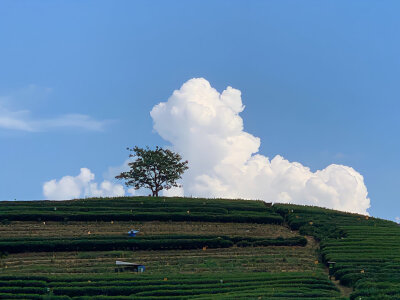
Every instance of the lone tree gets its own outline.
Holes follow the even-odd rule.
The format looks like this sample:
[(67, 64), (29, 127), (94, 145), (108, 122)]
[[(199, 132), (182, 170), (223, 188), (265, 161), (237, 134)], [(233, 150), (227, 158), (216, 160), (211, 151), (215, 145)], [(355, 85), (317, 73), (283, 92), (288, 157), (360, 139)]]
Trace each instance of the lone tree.
[(182, 161), (182, 157), (177, 153), (157, 146), (155, 150), (151, 150), (148, 146), (144, 149), (137, 146), (133, 148), (128, 148), (126, 149), (132, 152), (129, 156), (137, 159), (135, 161), (128, 163), (130, 170), (126, 172), (123, 172), (114, 178), (121, 179), (125, 179), (125, 186), (133, 186), (136, 190), (142, 188), (149, 188), (152, 192), (152, 196), (158, 197), (158, 192), (164, 189), (168, 190), (173, 187), (181, 187), (176, 182), (188, 168), (188, 161)]

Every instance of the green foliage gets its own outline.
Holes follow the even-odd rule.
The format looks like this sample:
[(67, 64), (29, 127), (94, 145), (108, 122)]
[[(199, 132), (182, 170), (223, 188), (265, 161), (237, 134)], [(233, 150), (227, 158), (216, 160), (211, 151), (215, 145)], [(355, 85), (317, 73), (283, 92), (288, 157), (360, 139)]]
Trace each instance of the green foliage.
[(0, 239), (0, 251), (6, 249), (11, 253), (34, 252), (80, 251), (96, 251), (119, 250), (162, 250), (185, 249), (200, 249), (204, 247), (213, 248), (226, 248), (231, 247), (235, 244), (242, 247), (249, 246), (305, 246), (307, 242), (304, 237), (294, 237), (285, 239), (281, 238), (274, 239), (254, 238), (219, 236), (209, 235), (211, 236), (187, 235), (170, 235), (146, 236), (133, 238), (126, 236), (111, 236), (92, 236), (84, 238), (80, 237), (70, 238), (66, 239), (62, 238), (14, 238)]
[(9, 225), (10, 223), (11, 222), (7, 219), (2, 219), (1, 222), (2, 225)]
[(27, 287), (21, 286), (4, 286), (0, 287), (0, 293), (5, 293), (24, 294), (43, 294), (47, 291), (42, 287), (38, 287), (32, 286)]
[(35, 280), (0, 280), (0, 287), (45, 287), (47, 286), (47, 282), (43, 281)]
[[(370, 217), (313, 207), (277, 204), (267, 208), (262, 201), (136, 197), (125, 198), (86, 199), (69, 201), (1, 202), (2, 212), (0, 219), (11, 223), (17, 220), (57, 220), (61, 222), (76, 220), (116, 221), (121, 220), (145, 221), (149, 220), (174, 221), (271, 223), (280, 224), (284, 221), (294, 230), (298, 230), (301, 234), (314, 236), (320, 243), (320, 255), (323, 262), (336, 261), (331, 273), (344, 284), (355, 288), (350, 299), (400, 299), (400, 227), (395, 223)], [(0, 276), (0, 299), (75, 299), (255, 299), (330, 299), (340, 299), (338, 289), (321, 273), (290, 273), (272, 274), (243, 272), (243, 273), (195, 275), (162, 274), (158, 275), (138, 274), (100, 274), (52, 277), (30, 276)], [(127, 237), (123, 236), (90, 236), (71, 238), (0, 238), (0, 251), (14, 252), (39, 251), (111, 251), (143, 250), (170, 250), (210, 248), (276, 246), (304, 246), (307, 241), (304, 237), (272, 238), (233, 236), (215, 236), (211, 231), (209, 235), (176, 235)], [(257, 249), (231, 249), (251, 252)], [(91, 260), (90, 253), (85, 253), (87, 258)], [(280, 256), (279, 261), (285, 259)]]
[(30, 299), (41, 300), (43, 299), (43, 296), (38, 294), (32, 294), (14, 293), (4, 293), (0, 292), (0, 299), (22, 299), (26, 300)]
[(188, 169), (187, 165), (189, 161), (182, 161), (182, 157), (178, 154), (168, 149), (164, 149), (157, 146), (155, 150), (151, 150), (148, 146), (145, 150), (136, 146), (133, 149), (128, 148), (126, 149), (134, 153), (129, 155), (129, 157), (134, 157), (135, 161), (128, 163), (130, 170), (122, 173), (115, 178), (120, 179), (124, 179), (127, 186), (132, 186), (136, 189), (147, 188), (152, 191), (152, 196), (158, 197), (159, 192), (164, 189), (168, 190), (168, 189), (179, 186), (176, 181), (181, 178), (184, 171)]
[(283, 216), (292, 229), (299, 229), (300, 233), (312, 235), (321, 241), (320, 245), (323, 262), (335, 261), (336, 263), (332, 270), (335, 277), (344, 285), (355, 287), (355, 292), (351, 295), (351, 299), (399, 299), (400, 290), (400, 227), (393, 222), (356, 214), (347, 213), (314, 207), (287, 205), (274, 205), (275, 210)]
[[(116, 276), (105, 275), (101, 276), (91, 276), (49, 277), (46, 281), (52, 295), (43, 295), (43, 299), (69, 299), (68, 297), (75, 299), (193, 299), (233, 299), (250, 299), (254, 297), (261, 297), (269, 299), (298, 299), (307, 300), (313, 298), (328, 300), (339, 299), (339, 293), (336, 288), (325, 276), (308, 273), (292, 273), (272, 274), (266, 273), (244, 274), (224, 274), (194, 275), (180, 275), (168, 276), (166, 281), (162, 275), (147, 275), (143, 274), (139, 276), (126, 275)], [(41, 299), (33, 295), (27, 295), (25, 299)], [(0, 276), (0, 281), (4, 279)]]
[(70, 221), (183, 221), (216, 222), (256, 223), (271, 224), (280, 224), (284, 221), (282, 217), (259, 201), (234, 200), (186, 198), (123, 197), (119, 198), (100, 198), (65, 201), (45, 201), (1, 202), (2, 212), (0, 219), (7, 219), (11, 221), (57, 221), (61, 222)]

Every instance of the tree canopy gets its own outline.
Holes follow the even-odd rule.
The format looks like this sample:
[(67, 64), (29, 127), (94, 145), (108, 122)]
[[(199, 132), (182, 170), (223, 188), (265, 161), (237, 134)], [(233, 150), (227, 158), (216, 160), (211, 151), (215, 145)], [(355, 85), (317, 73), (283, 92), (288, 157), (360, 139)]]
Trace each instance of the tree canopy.
[(142, 188), (149, 188), (152, 192), (152, 196), (158, 197), (161, 190), (165, 189), (167, 190), (173, 187), (181, 187), (177, 182), (181, 177), (184, 171), (188, 169), (188, 161), (182, 161), (182, 157), (178, 154), (168, 149), (164, 149), (157, 146), (155, 150), (151, 150), (148, 146), (144, 149), (137, 146), (133, 148), (128, 148), (126, 149), (134, 153), (128, 156), (136, 159), (132, 162), (128, 163), (130, 170), (122, 173), (114, 178), (125, 180), (125, 185), (134, 187), (136, 190)]

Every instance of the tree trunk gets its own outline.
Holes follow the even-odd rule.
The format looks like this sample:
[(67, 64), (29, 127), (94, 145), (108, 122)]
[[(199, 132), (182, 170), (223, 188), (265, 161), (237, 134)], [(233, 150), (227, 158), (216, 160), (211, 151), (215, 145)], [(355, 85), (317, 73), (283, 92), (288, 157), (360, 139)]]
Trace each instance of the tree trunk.
[(161, 189), (160, 190), (160, 185), (155, 182), (155, 188), (153, 194), (154, 197), (158, 197), (159, 196), (158, 194)]

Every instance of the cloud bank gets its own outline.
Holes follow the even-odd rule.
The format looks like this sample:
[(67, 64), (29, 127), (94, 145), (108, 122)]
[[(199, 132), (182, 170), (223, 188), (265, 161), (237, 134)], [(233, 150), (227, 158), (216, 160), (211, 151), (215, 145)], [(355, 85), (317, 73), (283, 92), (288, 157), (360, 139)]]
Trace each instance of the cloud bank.
[[(271, 159), (258, 153), (261, 139), (243, 131), (243, 120), (239, 115), (244, 109), (240, 91), (229, 86), (221, 93), (211, 87), (209, 82), (202, 78), (195, 78), (184, 83), (180, 89), (174, 91), (167, 101), (154, 106), (151, 112), (155, 130), (162, 138), (171, 143), (173, 148), (189, 161), (189, 169), (183, 178), (185, 194), (201, 197), (213, 197), (259, 199), (269, 202), (290, 203), (321, 206), (341, 210), (366, 214), (371, 202), (362, 175), (349, 166), (332, 164), (324, 169), (313, 172), (307, 167), (297, 162), (290, 162), (279, 155)], [(184, 191), (174, 191), (179, 195)]]
[(85, 197), (110, 197), (123, 196), (125, 195), (125, 191), (122, 185), (112, 183), (111, 181), (105, 180), (99, 185), (98, 183), (94, 182), (95, 176), (88, 168), (80, 168), (80, 174), (76, 176), (65, 176), (58, 180), (55, 179), (45, 182), (43, 186), (43, 193), (46, 199), (55, 200), (66, 200)]
[(73, 128), (82, 129), (90, 131), (102, 131), (107, 121), (98, 121), (87, 115), (81, 114), (65, 114), (54, 118), (42, 119), (35, 119), (31, 117), (31, 113), (27, 110), (11, 111), (0, 105), (0, 128), (5, 129), (32, 132), (37, 132), (60, 128)]
[(11, 104), (14, 102), (25, 102), (29, 99), (34, 99), (43, 97), (51, 92), (51, 88), (41, 88), (35, 85), (30, 85), (11, 95), (4, 96), (0, 96), (0, 129), (16, 130), (30, 132), (38, 132), (61, 128), (73, 128), (91, 131), (101, 131), (109, 121), (100, 121), (95, 119), (90, 116), (83, 114), (64, 114), (51, 118), (39, 118), (32, 116), (31, 110), (23, 109), (10, 109)]

